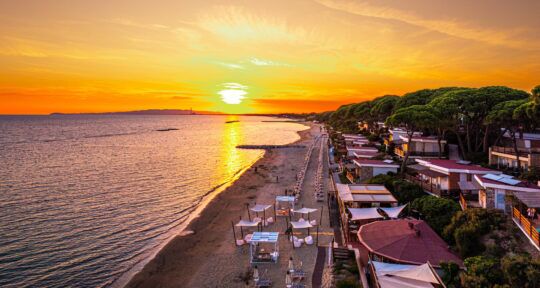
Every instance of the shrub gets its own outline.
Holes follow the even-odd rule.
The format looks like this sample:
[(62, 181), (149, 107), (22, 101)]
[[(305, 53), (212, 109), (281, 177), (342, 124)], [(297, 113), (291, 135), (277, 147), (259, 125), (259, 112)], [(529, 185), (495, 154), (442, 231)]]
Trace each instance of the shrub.
[(460, 209), (458, 204), (452, 200), (430, 196), (424, 196), (413, 201), (411, 207), (416, 210), (423, 214), (424, 220), (440, 235), (441, 235), (445, 227), (450, 223), (452, 218)]
[(456, 244), (459, 252), (462, 257), (478, 255), (486, 248), (480, 243), (480, 237), (481, 237), (496, 229), (500, 229), (506, 221), (505, 216), (502, 212), (492, 209), (473, 209), (475, 208), (457, 212), (452, 218), (450, 222), (444, 229), (442, 235), (449, 243)]

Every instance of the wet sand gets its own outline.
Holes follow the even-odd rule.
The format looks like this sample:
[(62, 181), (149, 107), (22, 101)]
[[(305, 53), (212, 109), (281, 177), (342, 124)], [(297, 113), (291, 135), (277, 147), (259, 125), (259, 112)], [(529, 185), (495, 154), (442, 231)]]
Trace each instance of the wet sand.
[[(235, 247), (231, 222), (238, 222), (240, 216), (247, 220), (247, 211), (246, 204), (273, 204), (276, 195), (283, 195), (286, 189), (292, 189), (296, 180), (295, 175), (301, 168), (307, 148), (312, 144), (316, 136), (320, 134), (318, 126), (311, 125), (310, 129), (299, 132), (301, 139), (294, 144), (305, 144), (306, 148), (271, 149), (266, 151), (265, 155), (229, 187), (214, 198), (205, 208), (201, 215), (190, 223), (187, 230), (194, 233), (183, 236), (178, 236), (172, 240), (138, 273), (133, 277), (126, 287), (246, 287), (245, 280), (250, 267), (249, 260), (249, 246)], [(317, 245), (305, 246), (299, 249), (292, 249), (292, 245), (286, 240), (286, 236), (281, 233), (279, 242), (280, 248), (279, 263), (258, 265), (262, 277), (274, 280), (274, 287), (283, 286), (288, 257), (294, 257), (296, 264), (300, 264), (307, 273), (304, 283), (307, 287), (311, 287), (311, 275), (317, 254)], [(311, 216), (319, 221), (321, 207), (323, 211), (323, 224), (320, 228), (319, 246), (329, 243), (332, 238), (331, 233), (332, 229), (328, 226), (328, 214), (326, 210), (326, 204), (316, 201), (313, 195), (314, 188), (310, 184), (314, 182), (320, 147), (316, 145), (311, 158), (305, 182), (304, 191), (298, 205), (320, 209)], [(279, 217), (277, 221), (263, 230), (285, 232), (286, 227), (285, 220)], [(273, 216), (273, 210), (268, 210), (270, 215), (266, 216)], [(314, 228), (310, 231), (315, 238)], [(241, 234), (237, 228), (237, 238)], [(300, 236), (306, 236), (304, 231)]]

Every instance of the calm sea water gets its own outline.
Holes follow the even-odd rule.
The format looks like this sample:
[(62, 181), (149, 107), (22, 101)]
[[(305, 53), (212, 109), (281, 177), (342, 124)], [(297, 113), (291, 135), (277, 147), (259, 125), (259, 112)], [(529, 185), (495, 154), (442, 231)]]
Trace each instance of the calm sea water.
[[(307, 128), (299, 124), (260, 121), (276, 119), (261, 117), (210, 116), (53, 116), (17, 117), (1, 116), (0, 121), (0, 287), (96, 287), (109, 285), (124, 273), (145, 258), (158, 245), (170, 237), (204, 196), (234, 178), (237, 173), (252, 164), (262, 155), (263, 151), (235, 149), (236, 144), (288, 144), (300, 138), (296, 132)], [(163, 132), (156, 131), (165, 128), (175, 128), (179, 130)], [(241, 122), (225, 124), (237, 118)]]

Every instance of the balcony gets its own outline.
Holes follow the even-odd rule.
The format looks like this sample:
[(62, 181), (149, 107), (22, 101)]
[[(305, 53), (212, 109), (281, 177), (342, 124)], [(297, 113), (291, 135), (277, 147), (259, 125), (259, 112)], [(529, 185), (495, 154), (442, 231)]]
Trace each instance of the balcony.
[[(415, 151), (411, 151), (410, 157), (427, 157), (432, 158), (439, 157), (439, 153), (437, 152), (431, 152)], [(399, 146), (395, 148), (395, 154), (401, 157), (405, 157), (406, 150)], [(446, 154), (442, 153), (442, 157), (443, 156)]]
[[(502, 153), (504, 154), (515, 155), (515, 151), (514, 148), (510, 147), (496, 146), (492, 146), (491, 149), (492, 152)], [(540, 154), (540, 148), (518, 148), (518, 152), (520, 157), (528, 157), (528, 155), (533, 154)]]
[(528, 218), (521, 214), (521, 212), (515, 207), (513, 207), (513, 211), (512, 216), (514, 222), (522, 231), (526, 235), (536, 248), (540, 250), (540, 238), (539, 233), (536, 227)]
[(421, 186), (424, 190), (436, 195), (441, 196), (446, 194), (446, 192), (442, 190), (435, 185), (430, 183), (430, 182), (423, 181), (420, 179), (414, 176), (407, 174), (406, 174), (404, 178), (410, 182), (411, 182)]

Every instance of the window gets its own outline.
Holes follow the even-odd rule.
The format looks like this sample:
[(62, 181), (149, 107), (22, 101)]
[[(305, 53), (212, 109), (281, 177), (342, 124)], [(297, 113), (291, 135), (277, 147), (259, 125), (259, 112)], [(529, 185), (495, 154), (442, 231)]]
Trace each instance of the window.
[(472, 182), (472, 174), (466, 174), (467, 176), (467, 182)]

